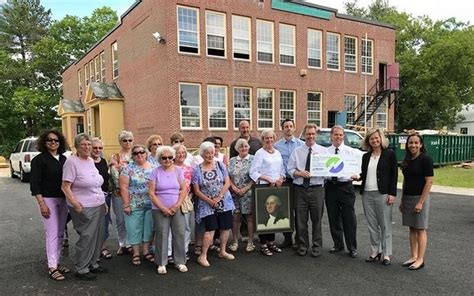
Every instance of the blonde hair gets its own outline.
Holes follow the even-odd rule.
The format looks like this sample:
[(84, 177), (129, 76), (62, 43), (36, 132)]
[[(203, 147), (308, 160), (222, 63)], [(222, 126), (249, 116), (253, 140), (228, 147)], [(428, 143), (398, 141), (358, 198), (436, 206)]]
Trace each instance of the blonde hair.
[(381, 140), (381, 145), (382, 149), (386, 149), (389, 145), (388, 139), (385, 136), (383, 132), (380, 128), (373, 128), (369, 130), (368, 130), (365, 136), (364, 140), (362, 144), (362, 149), (369, 151), (372, 151), (372, 147), (370, 145), (369, 139), (373, 134), (378, 133)]
[(276, 134), (273, 129), (264, 129), (261, 133), (261, 139), (263, 142), (264, 137), (269, 136), (267, 135), (272, 134), (274, 140), (276, 140)]
[(161, 140), (160, 141), (163, 146), (163, 141), (161, 136), (159, 135), (152, 135), (148, 137), (146, 141), (146, 146), (149, 151), (151, 151), (151, 147), (153, 142), (157, 140)]

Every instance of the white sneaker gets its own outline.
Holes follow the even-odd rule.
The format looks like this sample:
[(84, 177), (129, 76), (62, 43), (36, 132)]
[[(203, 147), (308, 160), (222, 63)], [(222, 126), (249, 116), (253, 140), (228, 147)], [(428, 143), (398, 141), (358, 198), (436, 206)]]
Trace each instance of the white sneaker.
[(179, 271), (183, 273), (187, 272), (188, 270), (187, 266), (183, 264), (180, 264), (176, 265), (176, 267), (178, 270)]
[(167, 273), (166, 266), (159, 266), (157, 269), (157, 273), (161, 275), (163, 275)]

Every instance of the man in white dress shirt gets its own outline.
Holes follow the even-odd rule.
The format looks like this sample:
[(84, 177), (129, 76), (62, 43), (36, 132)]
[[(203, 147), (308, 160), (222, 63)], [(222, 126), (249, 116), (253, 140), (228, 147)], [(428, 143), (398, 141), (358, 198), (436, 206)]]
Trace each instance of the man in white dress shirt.
[[(334, 243), (333, 248), (328, 252), (335, 253), (344, 251), (344, 239), (350, 257), (357, 258), (357, 243), (356, 236), (357, 222), (354, 209), (355, 197), (354, 189), (351, 177), (333, 177), (326, 180), (325, 191), (325, 198), (331, 235)], [(344, 144), (344, 130), (341, 126), (337, 125), (331, 128), (331, 134), (330, 134), (332, 145), (327, 148), (329, 154), (354, 155), (360, 155), (359, 151)]]
[[(288, 164), (288, 172), (293, 179), (296, 208), (296, 223), (298, 231), (298, 240), (300, 244), (297, 250), (298, 255), (302, 256), (306, 255), (309, 247), (311, 247), (311, 256), (318, 257), (321, 255), (322, 245), (322, 231), (321, 222), (324, 211), (324, 202), (325, 194), (323, 177), (311, 177), (310, 172), (310, 159), (312, 154), (327, 154), (327, 148), (316, 144), (316, 140), (318, 127), (314, 124), (307, 124), (304, 129), (305, 144), (295, 149), (291, 155)], [(311, 246), (309, 240), (308, 221), (308, 214), (310, 215), (312, 223), (312, 241)]]

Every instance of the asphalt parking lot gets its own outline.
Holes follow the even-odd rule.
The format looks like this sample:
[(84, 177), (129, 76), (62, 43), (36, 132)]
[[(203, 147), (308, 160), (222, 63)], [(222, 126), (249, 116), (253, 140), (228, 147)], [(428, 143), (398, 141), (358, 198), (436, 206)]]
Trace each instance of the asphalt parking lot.
[[(110, 270), (108, 274), (100, 275), (98, 281), (83, 283), (70, 274), (65, 282), (54, 282), (47, 277), (43, 227), (36, 203), (30, 195), (28, 185), (4, 175), (0, 179), (0, 295), (114, 295), (156, 293), (160, 295), (374, 295), (474, 295), (474, 283), (472, 246), (474, 242), (474, 197), (470, 196), (439, 193), (432, 193), (429, 236), (425, 268), (418, 271), (409, 271), (400, 264), (409, 257), (408, 228), (401, 226), (401, 215), (394, 207), (393, 243), (394, 254), (392, 267), (385, 267), (378, 263), (370, 264), (364, 261), (368, 251), (368, 235), (360, 199), (356, 203), (358, 227), (359, 258), (351, 259), (345, 254), (328, 254), (332, 244), (328, 228), (326, 212), (323, 218), (323, 254), (320, 258), (299, 257), (291, 249), (285, 249), (283, 253), (267, 258), (256, 252), (248, 254), (243, 250), (236, 252), (236, 261), (226, 261), (210, 255), (211, 268), (200, 267), (193, 259), (188, 263), (189, 273), (182, 274), (170, 267), (166, 276), (159, 276), (152, 264), (143, 264), (139, 267), (132, 267), (129, 256), (115, 256), (102, 264)], [(118, 244), (113, 230), (113, 236), (107, 243), (112, 250)], [(71, 246), (76, 240), (75, 231), (71, 231)], [(73, 265), (67, 257), (63, 262), (69, 266)], [(69, 249), (70, 256), (73, 252), (72, 245)]]

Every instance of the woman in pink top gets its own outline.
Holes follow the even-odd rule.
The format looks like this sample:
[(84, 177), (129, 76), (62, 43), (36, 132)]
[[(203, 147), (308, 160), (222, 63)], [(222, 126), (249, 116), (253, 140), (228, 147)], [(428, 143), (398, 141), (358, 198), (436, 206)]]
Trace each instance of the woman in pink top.
[(63, 168), (62, 186), (61, 188), (66, 197), (71, 215), (74, 228), (79, 234), (79, 239), (76, 244), (76, 248), (74, 261), (76, 276), (82, 280), (91, 280), (95, 279), (97, 273), (107, 272), (107, 269), (102, 267), (97, 263), (100, 253), (104, 237), (104, 219), (106, 211), (105, 198), (101, 187), (103, 180), (96, 167), (93, 160), (90, 156), (92, 147), (91, 142), (91, 138), (85, 134), (80, 134), (75, 137), (74, 144), (77, 151), (75, 155), (71, 155), (66, 161)]
[(156, 249), (155, 256), (155, 261), (158, 266), (157, 270), (158, 274), (167, 274), (166, 266), (168, 262), (168, 239), (170, 228), (172, 233), (173, 241), (173, 255), (176, 268), (181, 272), (187, 272), (185, 253), (185, 241), (184, 237), (185, 229), (185, 218), (183, 213), (180, 208), (187, 194), (183, 171), (181, 168), (175, 166), (173, 162), (175, 155), (175, 150), (169, 146), (162, 146), (157, 151), (156, 156), (160, 163), (160, 166), (154, 169), (149, 177), (149, 193), (152, 203), (155, 233), (155, 245)]

